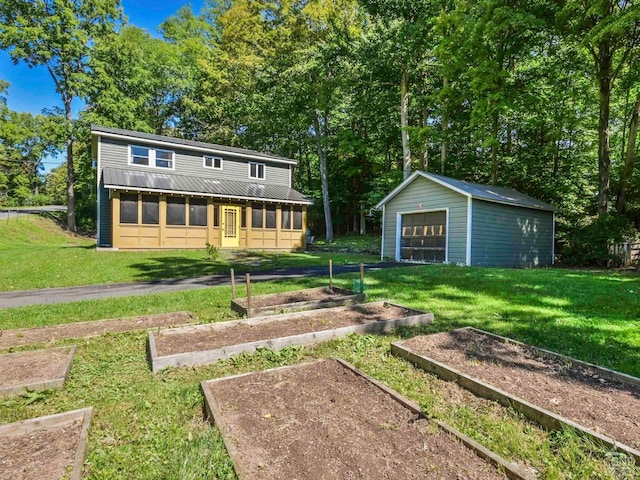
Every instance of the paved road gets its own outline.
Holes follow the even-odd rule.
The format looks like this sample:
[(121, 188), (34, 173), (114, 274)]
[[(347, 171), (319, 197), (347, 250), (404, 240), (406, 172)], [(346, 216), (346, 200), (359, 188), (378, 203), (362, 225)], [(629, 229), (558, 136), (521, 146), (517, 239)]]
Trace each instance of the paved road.
[[(202, 277), (116, 284), (75, 287), (53, 288), (4, 292), (0, 292), (0, 308), (9, 308), (70, 302), (104, 298), (151, 294), (203, 288), (230, 284), (230, 275), (212, 275)], [(252, 282), (305, 277), (310, 276), (328, 276), (328, 266), (314, 266), (302, 268), (291, 268), (251, 273)], [(405, 266), (410, 266), (410, 264), (394, 263), (365, 264), (366, 271)], [(334, 274), (353, 272), (359, 271), (359, 264), (350, 265), (334, 265)], [(243, 275), (238, 274), (237, 278), (242, 279)]]

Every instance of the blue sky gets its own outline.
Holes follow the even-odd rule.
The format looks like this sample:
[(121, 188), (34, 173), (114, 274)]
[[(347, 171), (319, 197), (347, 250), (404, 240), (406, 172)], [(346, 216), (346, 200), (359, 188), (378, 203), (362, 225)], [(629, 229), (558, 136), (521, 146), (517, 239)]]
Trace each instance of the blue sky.
[[(24, 111), (36, 114), (56, 106), (62, 106), (58, 95), (55, 91), (54, 85), (48, 73), (44, 67), (30, 69), (22, 63), (14, 66), (8, 54), (4, 51), (0, 51), (0, 79), (7, 81), (11, 84), (8, 91), (7, 102), (10, 109), (17, 111)], [(182, 5), (189, 4), (195, 12), (199, 12), (204, 4), (204, 0), (177, 2), (161, 0), (123, 0), (122, 3), (124, 12), (130, 23), (147, 30), (152, 34), (157, 34), (157, 27), (168, 17), (176, 12)], [(81, 106), (78, 101), (74, 106), (76, 113)]]
[[(36, 114), (41, 113), (46, 109), (62, 106), (59, 96), (55, 91), (55, 87), (45, 67), (29, 68), (23, 63), (13, 64), (8, 54), (0, 49), (0, 79), (10, 83), (6, 97), (8, 106), (11, 110)], [(128, 18), (129, 23), (145, 29), (153, 35), (157, 35), (157, 27), (168, 17), (173, 14), (183, 5), (190, 5), (197, 14), (202, 8), (205, 0), (198, 0), (178, 2), (162, 0), (122, 0), (123, 12)], [(66, 156), (62, 153), (51, 158), (46, 158), (43, 163), (47, 172), (64, 162)], [(76, 100), (73, 106), (74, 110), (74, 118), (82, 107), (82, 103)]]

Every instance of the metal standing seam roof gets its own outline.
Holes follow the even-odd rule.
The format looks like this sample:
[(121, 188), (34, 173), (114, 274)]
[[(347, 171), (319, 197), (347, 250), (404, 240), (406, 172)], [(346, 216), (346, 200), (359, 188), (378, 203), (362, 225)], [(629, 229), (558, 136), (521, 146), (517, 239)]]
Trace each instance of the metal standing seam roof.
[(507, 188), (468, 182), (422, 171), (417, 171), (403, 182), (377, 204), (375, 208), (379, 209), (390, 200), (394, 197), (416, 178), (420, 176), (433, 181), (445, 187), (471, 198), (497, 203), (541, 210), (556, 211), (556, 208), (551, 205), (512, 189)]
[(293, 189), (283, 186), (207, 178), (150, 172), (144, 172), (107, 167), (102, 170), (102, 176), (105, 188), (112, 189), (133, 189), (143, 191), (166, 193), (176, 193), (248, 200), (257, 200), (310, 205), (314, 202)]
[(167, 143), (183, 147), (188, 150), (191, 147), (196, 149), (223, 152), (233, 155), (249, 156), (267, 161), (281, 162), (296, 165), (298, 164), (296, 160), (284, 157), (246, 149), (215, 144), (184, 139), (129, 130), (110, 127), (106, 127), (95, 125), (91, 125), (91, 133), (96, 135), (105, 134), (105, 136), (124, 137), (151, 142), (156, 142)]

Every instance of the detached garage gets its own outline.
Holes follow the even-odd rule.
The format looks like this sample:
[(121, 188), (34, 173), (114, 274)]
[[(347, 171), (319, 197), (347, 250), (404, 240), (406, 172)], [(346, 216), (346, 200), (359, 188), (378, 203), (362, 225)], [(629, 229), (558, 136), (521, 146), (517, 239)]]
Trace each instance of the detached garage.
[(555, 207), (511, 189), (471, 183), (417, 170), (375, 206), (383, 211), (382, 244), (382, 258), (393, 258), (397, 261), (429, 263), (452, 263), (474, 266), (531, 267), (553, 265), (554, 252)]

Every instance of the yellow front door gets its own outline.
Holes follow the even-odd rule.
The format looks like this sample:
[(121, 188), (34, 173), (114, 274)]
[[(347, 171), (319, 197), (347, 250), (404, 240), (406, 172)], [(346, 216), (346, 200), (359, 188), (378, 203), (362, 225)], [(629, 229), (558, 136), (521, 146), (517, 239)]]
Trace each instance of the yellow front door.
[(221, 247), (239, 247), (240, 243), (240, 207), (230, 206), (222, 206), (221, 224), (222, 234)]

